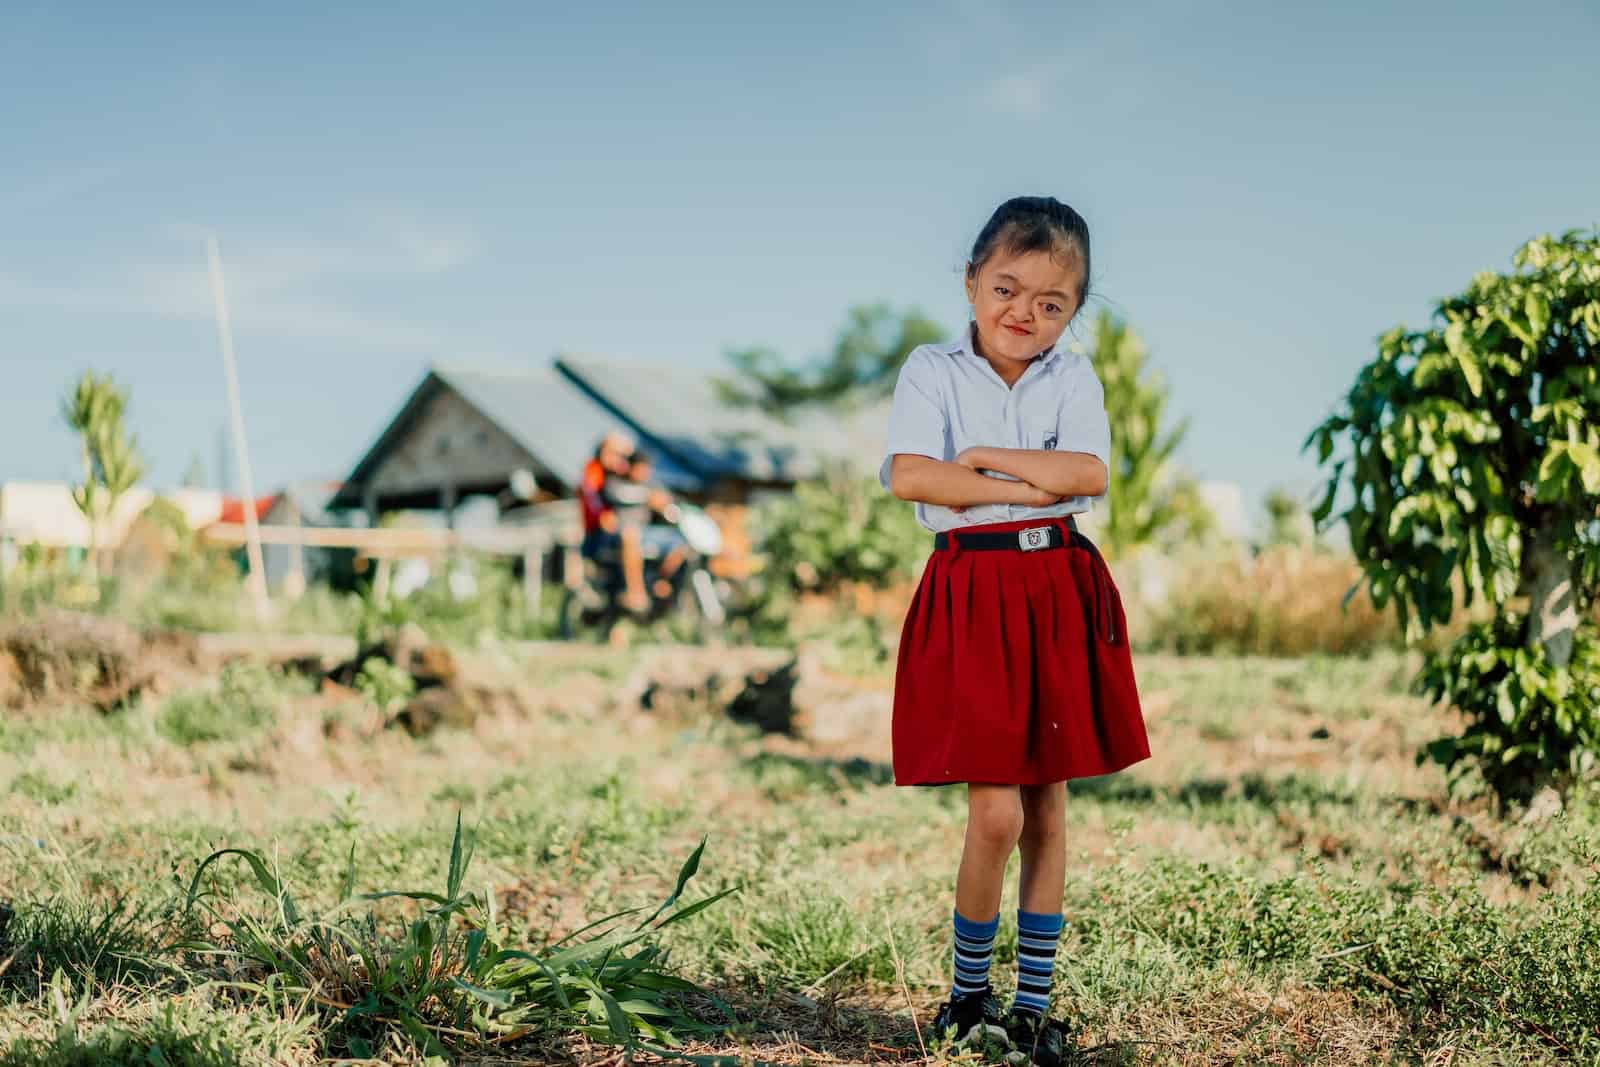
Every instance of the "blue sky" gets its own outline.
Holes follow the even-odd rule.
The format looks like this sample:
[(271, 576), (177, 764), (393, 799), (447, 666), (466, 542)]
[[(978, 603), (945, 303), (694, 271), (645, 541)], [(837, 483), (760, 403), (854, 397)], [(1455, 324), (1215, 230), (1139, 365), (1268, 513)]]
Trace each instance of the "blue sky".
[(1252, 499), (1274, 483), (1310, 491), (1317, 473), (1298, 445), (1341, 395), (1385, 328), (1423, 321), (1430, 306), (1536, 234), (1600, 221), (1600, 11), (1593, 1), (1190, 5), (1185, 3), (716, 5), (388, 4), (334, 12), (288, 3), (250, 14), (221, 5), (3, 4), (0, 21), (0, 479), (71, 477), (75, 449), (56, 412), (63, 387), (85, 366), (111, 371), (133, 388), (131, 415), (158, 484), (176, 484), (195, 453), (213, 475), (226, 402), (206, 279), (204, 235), (217, 233), (226, 264), (257, 487), (345, 473), (431, 362), (542, 363), (560, 349), (716, 368), (728, 346), (767, 342), (798, 358), (823, 351), (851, 302), (884, 300), (960, 324), (962, 255), (993, 206), (1015, 193), (1053, 193), (1082, 210), (1093, 229), (1100, 298), (1142, 332), (1192, 429), (1180, 456), (1201, 477), (1239, 482)]

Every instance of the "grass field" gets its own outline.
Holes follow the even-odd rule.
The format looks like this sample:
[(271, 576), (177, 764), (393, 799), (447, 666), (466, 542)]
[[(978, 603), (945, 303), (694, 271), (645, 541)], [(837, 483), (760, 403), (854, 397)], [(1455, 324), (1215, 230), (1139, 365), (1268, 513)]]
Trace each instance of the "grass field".
[[(845, 748), (767, 736), (711, 716), (668, 720), (610, 710), (598, 699), (628, 671), (627, 653), (598, 652), (563, 665), (520, 664), (524, 684), (549, 696), (538, 713), (503, 714), (425, 738), (333, 730), (309, 683), (244, 672), (219, 691), (180, 693), (112, 715), (66, 708), (0, 716), (0, 1065), (151, 1061), (200, 1064), (425, 1059), (419, 1038), (355, 1006), (360, 974), (307, 995), (240, 951), (251, 930), (265, 939), (282, 918), (246, 863), (233, 856), (209, 868), (207, 909), (180, 908), (201, 859), (223, 847), (255, 849), (310, 914), (330, 911), (343, 891), (444, 890), (458, 811), (476, 849), (459, 890), (488, 896), (503, 944), (537, 953), (595, 918), (629, 907), (656, 909), (702, 837), (706, 848), (680, 904), (730, 888), (735, 892), (658, 934), (673, 970), (702, 987), (687, 1003), (715, 1030), (686, 1040), (684, 1052), (782, 1064), (944, 1061), (916, 1036), (947, 987), (949, 909), (965, 809), (960, 789), (906, 790), (889, 785), (887, 735)], [(1404, 691), (1411, 664), (1399, 658), (1278, 660), (1145, 657), (1139, 663), (1155, 757), (1128, 772), (1072, 786), (1067, 914), (1054, 1011), (1075, 1021), (1084, 1063), (1480, 1064), (1600, 1061), (1600, 801), (1578, 797), (1561, 816), (1539, 824), (1497, 823), (1481, 805), (1448, 800), (1438, 770), (1414, 765), (1413, 750), (1450, 724)], [(553, 1023), (490, 1042), (439, 1032), (453, 1059), (482, 1063), (621, 1062), (615, 1046)], [(358, 908), (374, 942), (403, 940), (418, 903), (393, 897)], [(997, 952), (997, 982), (1008, 992), (1014, 975), (1014, 860)]]

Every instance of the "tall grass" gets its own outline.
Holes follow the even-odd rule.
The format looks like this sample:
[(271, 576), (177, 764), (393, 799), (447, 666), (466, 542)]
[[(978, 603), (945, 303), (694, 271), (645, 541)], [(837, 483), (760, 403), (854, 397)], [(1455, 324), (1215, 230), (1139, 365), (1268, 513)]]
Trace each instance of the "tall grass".
[(1402, 645), (1399, 630), (1391, 616), (1377, 609), (1364, 589), (1352, 594), (1363, 575), (1353, 557), (1292, 546), (1278, 546), (1251, 558), (1233, 557), (1188, 561), (1174, 568), (1165, 602), (1146, 611), (1142, 619), (1130, 619), (1130, 630), (1144, 647), (1187, 654), (1240, 654), (1286, 656), (1317, 654), (1365, 654)]

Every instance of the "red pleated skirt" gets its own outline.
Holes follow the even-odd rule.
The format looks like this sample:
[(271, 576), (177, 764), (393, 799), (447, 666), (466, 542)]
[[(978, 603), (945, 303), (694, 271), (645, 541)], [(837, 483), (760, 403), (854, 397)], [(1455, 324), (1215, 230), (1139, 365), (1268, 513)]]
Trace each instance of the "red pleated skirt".
[[(1137, 691), (1120, 595), (1098, 550), (1065, 519), (980, 525), (951, 532), (949, 546), (932, 554), (907, 614), (898, 655), (892, 726), (894, 778), (898, 785), (939, 785), (957, 782), (1034, 785), (1112, 773), (1151, 755)], [(1037, 551), (961, 549), (962, 532), (1009, 532), (1042, 525), (1060, 525), (1068, 546)]]

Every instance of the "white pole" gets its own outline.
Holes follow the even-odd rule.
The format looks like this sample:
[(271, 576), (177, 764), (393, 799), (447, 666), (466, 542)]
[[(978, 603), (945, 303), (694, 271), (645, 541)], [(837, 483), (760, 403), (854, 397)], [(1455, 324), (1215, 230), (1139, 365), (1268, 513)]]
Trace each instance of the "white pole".
[(240, 397), (232, 337), (224, 286), (223, 271), (217, 239), (213, 236), (208, 237), (209, 270), (230, 405), (234, 446), (244, 504), (243, 511), (246, 536), (248, 568), (247, 585), (253, 597), (258, 618), (265, 618), (269, 609), (262, 554)]

